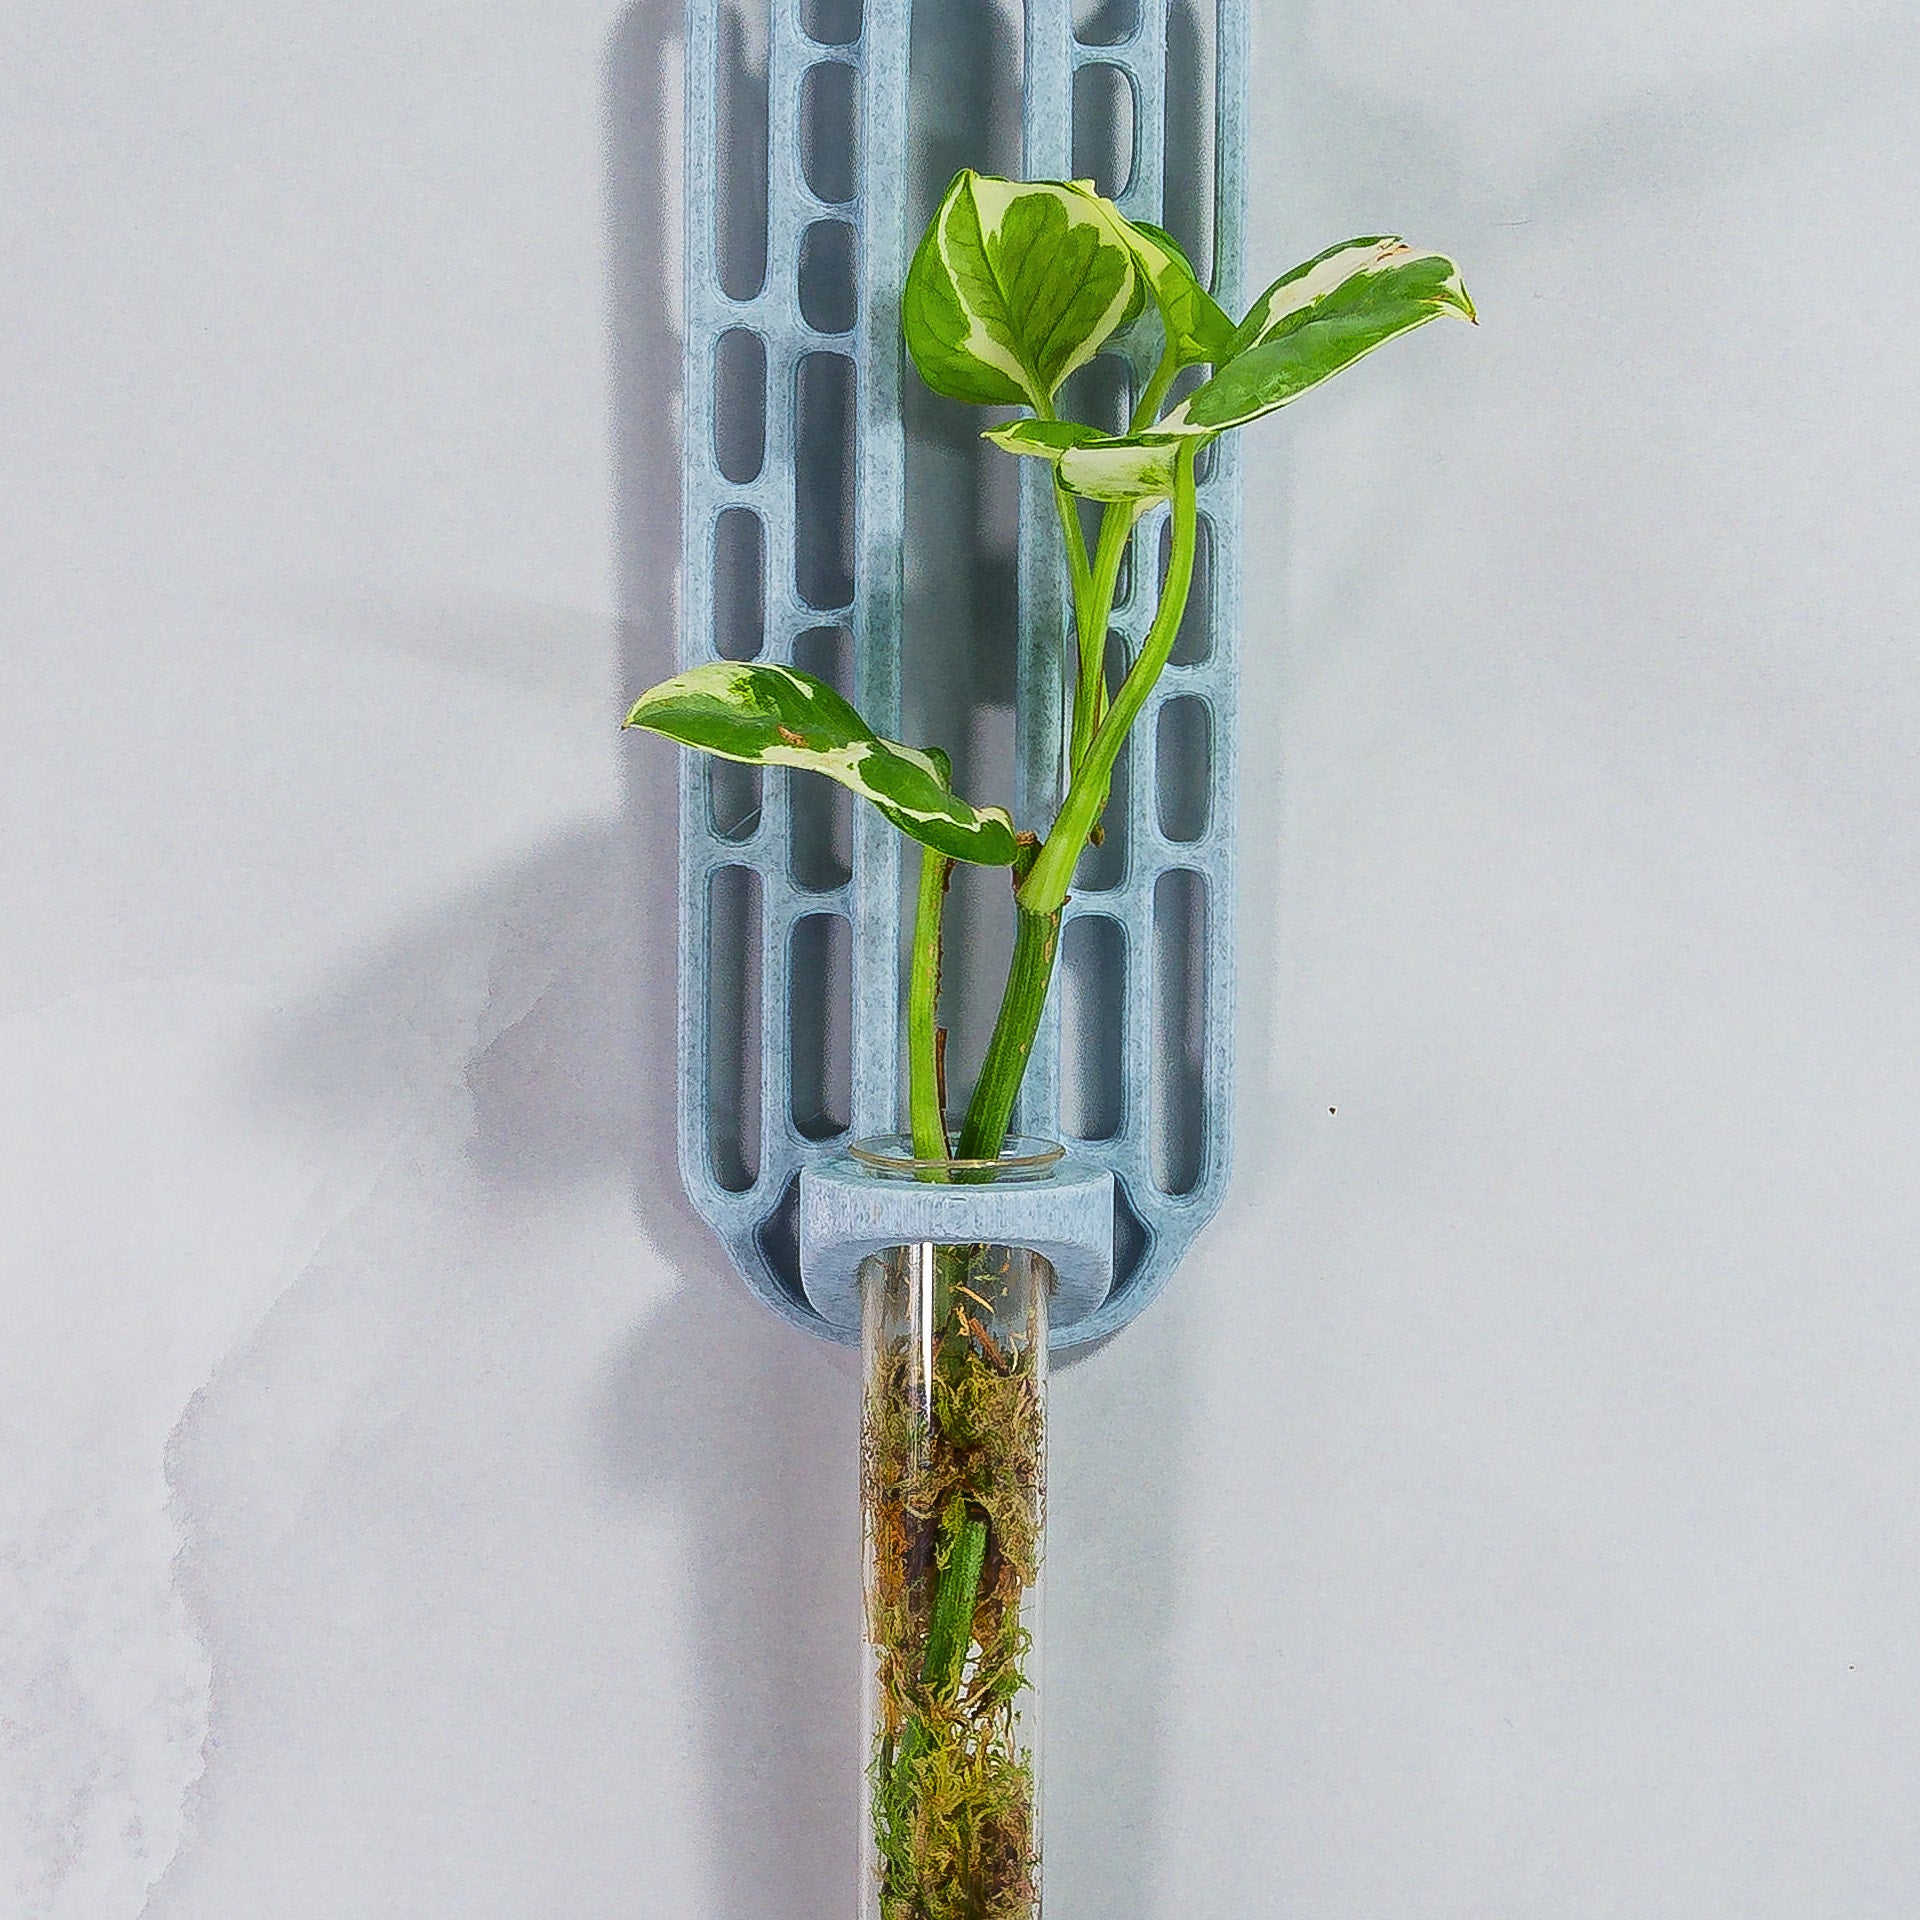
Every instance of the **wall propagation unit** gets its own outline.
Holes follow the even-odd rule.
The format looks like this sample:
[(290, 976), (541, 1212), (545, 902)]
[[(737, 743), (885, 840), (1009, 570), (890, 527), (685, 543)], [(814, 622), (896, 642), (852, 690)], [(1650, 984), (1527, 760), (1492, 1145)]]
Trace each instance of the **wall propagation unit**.
[[(835, 682), (883, 734), (899, 722), (907, 461), (898, 299), (908, 260), (909, 0), (769, 0), (763, 129), (740, 111), (733, 15), (721, 0), (688, 0), (685, 430), (680, 666), (733, 657), (796, 665)], [(1028, 1072), (1016, 1124), (1114, 1176), (1113, 1285), (1100, 1306), (1052, 1332), (1056, 1352), (1112, 1334), (1151, 1300), (1222, 1197), (1231, 1161), (1234, 696), (1237, 668), (1239, 453), (1229, 438), (1211, 448), (1201, 487), (1202, 569), (1178, 648), (1141, 721), (1107, 818), (1118, 857), (1080, 875), (1063, 930), (1063, 973)], [(898, 1122), (901, 863), (898, 838), (872, 810), (860, 808), (830, 846), (806, 790), (823, 781), (682, 756), (679, 1149), (687, 1191), (753, 1289), (789, 1321), (840, 1340), (801, 1287), (797, 1217), (802, 1167)], [(1077, 127), (1105, 106), (1120, 144), (1111, 192), (1129, 217), (1162, 220), (1173, 89), (1170, 31), (1192, 26), (1179, 0), (1139, 0), (1125, 31), (1095, 46), (1076, 37), (1070, 0), (1029, 0), (1025, 15), (1022, 170), (1030, 179), (1072, 176)], [(1045, 821), (1058, 798), (1058, 710), (1067, 614), (1047, 483), (1037, 463), (1021, 462), (1015, 816)], [(1213, 292), (1237, 312), (1242, 246), (1248, 0), (1219, 0), (1210, 28), (1208, 233), (1184, 236), (1212, 266)], [(1153, 612), (1146, 569), (1164, 537), (1161, 507), (1135, 533), (1133, 578), (1113, 617), (1120, 644), (1137, 647)], [(1063, 1036), (1060, 1002), (1077, 965), (1104, 967), (1113, 1025)], [(743, 141), (764, 176), (765, 231), (730, 245), (727, 216)], [(1063, 1099), (1081, 1079), (1104, 1086), (1095, 1138), (1062, 1126)]]

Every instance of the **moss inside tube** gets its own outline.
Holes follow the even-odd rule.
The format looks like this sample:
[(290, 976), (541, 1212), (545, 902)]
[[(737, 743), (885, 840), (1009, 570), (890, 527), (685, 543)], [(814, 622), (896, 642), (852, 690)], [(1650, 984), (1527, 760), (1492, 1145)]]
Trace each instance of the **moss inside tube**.
[(890, 1249), (862, 1267), (865, 1375), (862, 1490), (867, 1549), (867, 1720), (871, 1842), (865, 1913), (873, 1920), (1030, 1920), (1039, 1913), (1038, 1608), (1044, 1511), (1046, 1318), (1051, 1269), (1041, 1256), (1013, 1247), (917, 1245)]

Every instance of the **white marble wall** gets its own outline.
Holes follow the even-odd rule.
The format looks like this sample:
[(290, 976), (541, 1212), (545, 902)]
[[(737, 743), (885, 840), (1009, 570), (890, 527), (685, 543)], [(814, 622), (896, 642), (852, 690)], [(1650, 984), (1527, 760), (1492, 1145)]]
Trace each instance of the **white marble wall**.
[[(0, 1912), (10, 1920), (808, 1920), (849, 1912), (854, 1694), (853, 1382), (845, 1356), (791, 1336), (729, 1284), (670, 1170), (670, 879), (637, 830), (671, 801), (664, 765), (614, 736), (619, 700), (666, 660), (673, 532), (664, 190), (675, 4), (25, 7), (0, 12), (0, 579), (0, 1139)], [(1485, 324), (1429, 331), (1251, 443), (1242, 1161), (1232, 1201), (1172, 1297), (1056, 1389), (1049, 1908), (1063, 1920), (1221, 1915), (1894, 1920), (1915, 1885), (1916, 1072), (1915, 79), (1920, 32), (1900, 5), (1262, 0), (1255, 259), (1275, 268), (1340, 234), (1397, 226), (1466, 260)]]

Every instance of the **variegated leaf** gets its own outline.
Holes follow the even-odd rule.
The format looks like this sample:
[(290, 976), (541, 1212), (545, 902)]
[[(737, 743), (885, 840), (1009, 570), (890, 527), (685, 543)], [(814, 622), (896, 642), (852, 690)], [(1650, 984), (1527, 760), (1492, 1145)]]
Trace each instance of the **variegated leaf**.
[(1102, 200), (1078, 183), (1014, 182), (966, 171), (956, 176), (914, 257), (902, 296), (903, 325), (908, 346), (927, 386), (954, 399), (985, 404), (1025, 404), (1045, 413), (1062, 382), (1140, 309), (1144, 292), (1132, 255)]
[(825, 774), (874, 804), (900, 831), (954, 858), (983, 865), (1011, 865), (1017, 852), (1012, 819), (1002, 808), (975, 808), (952, 793), (944, 762), (933, 755), (879, 738), (849, 703), (819, 679), (786, 667), (717, 662), (687, 671), (647, 691), (632, 708), (624, 724), (652, 730), (689, 747), (749, 764), (790, 766)]
[(1145, 503), (1172, 495), (1179, 436), (1110, 436), (1077, 422), (1045, 422), (1028, 419), (986, 432), (985, 437), (1009, 452), (1049, 460), (1071, 492), (1100, 501)]
[(1390, 340), (1449, 312), (1472, 321), (1475, 312), (1453, 261), (1440, 254), (1413, 250), (1394, 237), (1377, 237), (1346, 242), (1293, 270), (1262, 294), (1236, 334), (1231, 353), (1208, 380), (1158, 424), (1162, 432), (1214, 434), (1245, 423), (1288, 403)]
[(1135, 262), (1158, 309), (1178, 366), (1218, 362), (1230, 355), (1235, 334), (1234, 323), (1207, 292), (1183, 249), (1170, 233), (1150, 223), (1128, 220), (1107, 203), (1135, 258)]

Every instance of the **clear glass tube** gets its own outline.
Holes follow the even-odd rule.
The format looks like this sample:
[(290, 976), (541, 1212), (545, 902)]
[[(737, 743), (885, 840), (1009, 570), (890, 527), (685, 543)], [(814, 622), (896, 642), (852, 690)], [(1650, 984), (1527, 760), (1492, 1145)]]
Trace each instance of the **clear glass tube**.
[[(1051, 1264), (1026, 1248), (922, 1242), (888, 1249), (862, 1263), (863, 1363), (862, 1501), (866, 1551), (865, 1751), (869, 1810), (862, 1920), (1033, 1920), (1040, 1914), (1039, 1619), (1044, 1530), (1046, 1347)], [(996, 1178), (952, 1168), (948, 1179)]]

